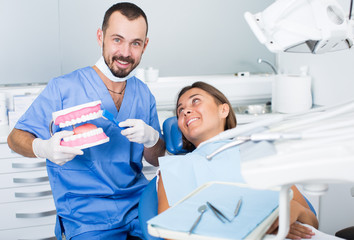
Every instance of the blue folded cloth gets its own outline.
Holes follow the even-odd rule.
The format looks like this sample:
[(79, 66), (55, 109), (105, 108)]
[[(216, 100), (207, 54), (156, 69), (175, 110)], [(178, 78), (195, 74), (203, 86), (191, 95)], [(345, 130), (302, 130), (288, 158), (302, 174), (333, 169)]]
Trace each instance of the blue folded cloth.
[[(179, 232), (188, 232), (194, 222), (200, 214), (197, 209), (208, 201), (211, 203), (232, 221), (223, 223), (217, 218), (209, 208), (204, 214), (200, 222), (193, 232), (195, 234), (218, 238), (233, 239), (244, 239), (249, 234), (272, 213), (278, 206), (279, 191), (269, 190), (258, 190), (236, 185), (230, 184), (213, 183), (207, 187), (197, 192), (190, 197), (148, 221), (152, 226)], [(237, 216), (233, 218), (234, 211), (241, 196), (243, 200), (240, 210)]]

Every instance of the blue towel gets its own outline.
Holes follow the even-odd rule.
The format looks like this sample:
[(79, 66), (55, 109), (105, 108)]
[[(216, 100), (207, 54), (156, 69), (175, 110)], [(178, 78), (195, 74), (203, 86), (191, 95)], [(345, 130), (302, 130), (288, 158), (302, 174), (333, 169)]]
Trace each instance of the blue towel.
[[(208, 201), (220, 210), (230, 219), (232, 219), (231, 223), (227, 222), (223, 223), (217, 218), (208, 207), (199, 224), (192, 233), (216, 238), (235, 239), (244, 239), (249, 234), (272, 213), (278, 206), (279, 192), (270, 190), (258, 190), (236, 185), (215, 183), (198, 192), (187, 199), (148, 221), (148, 224), (157, 227), (174, 231), (185, 232), (187, 233), (200, 213), (197, 211), (198, 207), (204, 204)], [(243, 200), (239, 213), (234, 219), (233, 214), (240, 196)]]

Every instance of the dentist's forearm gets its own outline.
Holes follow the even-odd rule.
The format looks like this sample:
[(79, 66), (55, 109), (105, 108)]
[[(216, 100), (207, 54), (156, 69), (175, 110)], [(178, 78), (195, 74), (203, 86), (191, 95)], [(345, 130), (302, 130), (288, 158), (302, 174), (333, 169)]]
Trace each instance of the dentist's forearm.
[(9, 135), (7, 139), (8, 146), (15, 152), (26, 157), (30, 157), (31, 158), (36, 157), (33, 151), (32, 147), (32, 143), (35, 138), (36, 137), (32, 134), (28, 132), (14, 128)]
[(146, 161), (154, 166), (158, 166), (159, 165), (158, 161), (158, 157), (163, 156), (165, 153), (165, 144), (164, 142), (160, 137), (158, 141), (153, 147), (149, 148), (144, 147), (144, 157)]

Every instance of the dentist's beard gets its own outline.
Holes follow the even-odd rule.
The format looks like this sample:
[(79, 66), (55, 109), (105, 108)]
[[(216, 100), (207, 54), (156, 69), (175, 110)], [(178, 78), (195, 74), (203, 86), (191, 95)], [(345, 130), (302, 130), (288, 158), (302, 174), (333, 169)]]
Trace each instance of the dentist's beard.
[[(111, 61), (109, 65), (107, 62), (105, 57), (104, 59), (106, 64), (109, 68), (112, 73), (115, 77), (122, 78), (128, 76), (130, 72), (134, 70), (138, 64), (134, 64), (134, 59), (133, 59), (129, 57), (118, 56), (114, 56)], [(129, 64), (131, 64), (132, 68), (130, 69), (121, 69), (115, 66), (114, 63), (115, 61), (119, 61), (126, 62)]]

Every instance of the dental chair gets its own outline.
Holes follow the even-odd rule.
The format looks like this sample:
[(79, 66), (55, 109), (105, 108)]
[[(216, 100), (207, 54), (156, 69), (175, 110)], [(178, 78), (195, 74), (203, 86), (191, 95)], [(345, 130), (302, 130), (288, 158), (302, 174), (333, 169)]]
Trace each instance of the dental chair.
[[(162, 240), (161, 238), (157, 238), (152, 236), (148, 233), (147, 225), (147, 221), (157, 215), (158, 201), (157, 197), (156, 182), (157, 177), (155, 176), (149, 183), (142, 194), (141, 198), (140, 198), (138, 210), (139, 214), (139, 220), (140, 224), (145, 240)], [(177, 117), (170, 117), (164, 121), (163, 126), (163, 130), (164, 138), (166, 146), (166, 150), (171, 154), (177, 155), (178, 154), (184, 154), (188, 152), (183, 148), (182, 138), (182, 134), (177, 124)], [(312, 212), (316, 215), (315, 210), (309, 200), (304, 196), (304, 197), (310, 208)]]
[[(157, 215), (158, 202), (157, 195), (156, 183), (157, 177), (155, 176), (149, 183), (142, 194), (141, 198), (140, 198), (138, 210), (139, 214), (139, 220), (140, 224), (145, 240), (161, 240), (163, 239), (151, 236), (148, 232), (147, 225), (147, 221), (153, 217)], [(182, 134), (177, 124), (177, 117), (170, 117), (164, 121), (163, 126), (163, 130), (167, 153), (175, 155), (188, 153), (184, 148), (183, 150), (182, 138)]]

